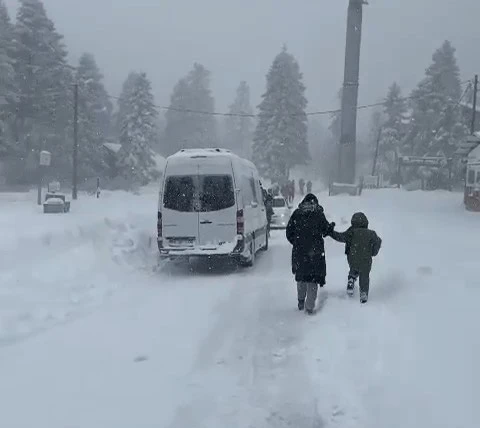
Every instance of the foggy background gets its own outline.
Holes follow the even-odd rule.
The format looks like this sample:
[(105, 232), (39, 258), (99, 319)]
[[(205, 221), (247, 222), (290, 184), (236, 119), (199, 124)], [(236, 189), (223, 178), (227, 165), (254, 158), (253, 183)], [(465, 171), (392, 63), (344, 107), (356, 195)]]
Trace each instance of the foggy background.
[[(48, 15), (55, 23), (58, 31), (64, 35), (71, 62), (76, 65), (79, 56), (86, 51), (93, 53), (105, 77), (105, 85), (112, 95), (118, 95), (128, 72), (133, 70), (145, 70), (152, 81), (157, 104), (168, 105), (172, 89), (177, 80), (189, 71), (194, 61), (199, 61), (212, 71), (212, 86), (217, 111), (225, 111), (232, 101), (239, 81), (247, 80), (251, 87), (253, 105), (257, 105), (265, 88), (265, 75), (274, 57), (285, 43), (299, 62), (307, 87), (308, 111), (337, 107), (336, 94), (343, 81), (344, 49), (348, 0), (75, 0), (44, 0)], [(478, 0), (372, 0), (364, 9), (364, 29), (362, 47), (359, 104), (374, 102), (384, 96), (390, 83), (396, 79), (406, 94), (421, 80), (433, 52), (448, 38), (457, 49), (457, 57), (463, 78), (470, 78), (480, 67), (478, 52), (480, 45), (479, 18), (480, 4)], [(5, 0), (14, 15), (17, 0)]]

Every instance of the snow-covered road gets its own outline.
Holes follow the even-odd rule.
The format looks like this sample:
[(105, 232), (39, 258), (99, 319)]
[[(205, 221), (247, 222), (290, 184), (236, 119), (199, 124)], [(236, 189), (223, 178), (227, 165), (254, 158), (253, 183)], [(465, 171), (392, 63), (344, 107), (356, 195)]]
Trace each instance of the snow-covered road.
[[(290, 250), (281, 231), (274, 234), (269, 252), (261, 255), (253, 269), (236, 270), (227, 266), (212, 271), (204, 266), (155, 268), (156, 251), (148, 242), (155, 231), (155, 190), (137, 196), (120, 193), (107, 193), (99, 200), (85, 198), (73, 206), (71, 215), (43, 216), (29, 200), (2, 199), (0, 258), (0, 427), (15, 428), (105, 428), (344, 427), (372, 428), (419, 427), (471, 428), (479, 426), (476, 404), (480, 399), (480, 360), (478, 255), (480, 248), (480, 216), (463, 211), (460, 194), (391, 191), (367, 191), (361, 198), (320, 196), (328, 216), (342, 231), (354, 210), (363, 210), (385, 243), (373, 269), (370, 302), (365, 306), (345, 297), (346, 262), (341, 245), (327, 240), (327, 286), (320, 292), (318, 315), (309, 318), (297, 311), (295, 289), (290, 269)], [(17, 221), (29, 225), (21, 229), (13, 226)]]

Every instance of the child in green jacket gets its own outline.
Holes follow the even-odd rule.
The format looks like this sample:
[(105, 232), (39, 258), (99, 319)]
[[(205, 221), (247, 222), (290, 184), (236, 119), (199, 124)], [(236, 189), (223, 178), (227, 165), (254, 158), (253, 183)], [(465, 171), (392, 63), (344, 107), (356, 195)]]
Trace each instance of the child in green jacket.
[(353, 215), (351, 221), (351, 227), (342, 233), (332, 230), (329, 234), (333, 239), (339, 242), (345, 243), (345, 251), (350, 269), (348, 277), (347, 292), (350, 296), (353, 295), (355, 282), (359, 277), (360, 293), (360, 303), (367, 303), (369, 291), (370, 274), (373, 257), (377, 256), (381, 247), (382, 241), (375, 231), (368, 229), (368, 219), (364, 213), (358, 212)]

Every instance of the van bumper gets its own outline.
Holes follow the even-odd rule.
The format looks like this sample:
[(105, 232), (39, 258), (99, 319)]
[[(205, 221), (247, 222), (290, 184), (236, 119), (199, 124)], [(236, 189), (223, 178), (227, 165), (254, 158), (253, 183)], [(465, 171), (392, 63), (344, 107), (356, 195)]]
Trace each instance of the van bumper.
[(245, 246), (244, 244), (244, 240), (239, 238), (233, 243), (228, 243), (216, 246), (212, 245), (189, 247), (172, 247), (164, 246), (164, 242), (158, 239), (158, 247), (161, 258), (174, 260), (175, 259), (182, 259), (190, 257), (204, 257), (208, 258), (221, 257), (235, 257), (241, 255), (244, 251)]

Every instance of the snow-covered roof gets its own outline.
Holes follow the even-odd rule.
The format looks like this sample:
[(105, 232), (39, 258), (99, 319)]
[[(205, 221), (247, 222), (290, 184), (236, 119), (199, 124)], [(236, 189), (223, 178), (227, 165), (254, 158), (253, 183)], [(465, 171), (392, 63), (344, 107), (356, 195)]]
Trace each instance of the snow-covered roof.
[(117, 143), (104, 143), (103, 146), (109, 150), (114, 153), (118, 153), (121, 148), (121, 144)]
[(480, 132), (476, 132), (473, 136), (469, 136), (464, 140), (460, 143), (456, 151), (455, 150), (455, 155), (460, 156), (466, 156), (470, 153), (480, 145)]
[(472, 149), (468, 155), (468, 159), (470, 160), (475, 159), (479, 160), (480, 158), (480, 145), (479, 143), (473, 150)]
[[(465, 101), (461, 101), (459, 104), (463, 107), (467, 108), (471, 110), (473, 109), (473, 103), (471, 102)], [(480, 113), (480, 106), (478, 103), (476, 107), (476, 112)]]

